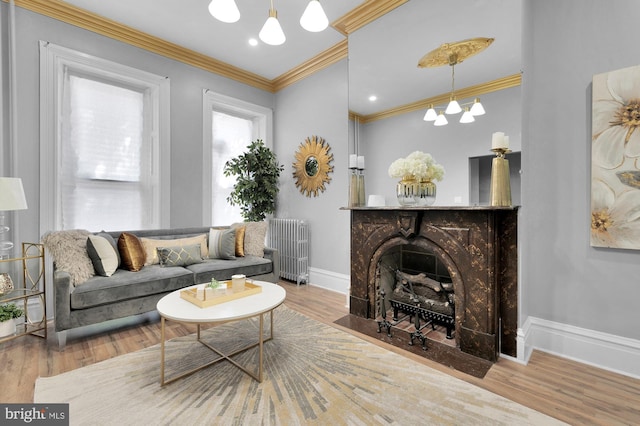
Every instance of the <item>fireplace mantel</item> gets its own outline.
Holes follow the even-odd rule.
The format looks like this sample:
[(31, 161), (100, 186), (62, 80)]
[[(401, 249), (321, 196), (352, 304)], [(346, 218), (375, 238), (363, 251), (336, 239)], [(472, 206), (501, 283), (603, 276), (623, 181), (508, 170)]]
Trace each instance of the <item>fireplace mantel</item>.
[(411, 244), (428, 248), (437, 254), (447, 266), (454, 284), (456, 301), (456, 342), (460, 350), (494, 362), (500, 352), (516, 357), (517, 307), (517, 207), (466, 206), (395, 207), (394, 206), (343, 208), (351, 211), (351, 270), (350, 313), (363, 318), (373, 318), (375, 311), (376, 294), (375, 281), (375, 271), (377, 263), (383, 253), (394, 245)]

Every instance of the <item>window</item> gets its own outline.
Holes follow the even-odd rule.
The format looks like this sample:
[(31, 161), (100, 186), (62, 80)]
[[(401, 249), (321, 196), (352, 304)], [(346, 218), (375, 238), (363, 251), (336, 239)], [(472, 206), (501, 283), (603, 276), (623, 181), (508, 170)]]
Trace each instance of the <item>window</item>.
[(272, 114), (270, 109), (241, 101), (205, 90), (203, 97), (204, 133), (204, 177), (203, 211), (204, 225), (226, 225), (243, 220), (239, 206), (231, 206), (227, 200), (235, 182), (234, 177), (225, 177), (223, 173), (224, 166), (227, 161), (243, 153), (252, 140), (261, 139), (270, 147), (270, 134)]
[(160, 191), (161, 187), (169, 184), (167, 163), (168, 137), (168, 83), (167, 79), (47, 43), (41, 42), (41, 116), (42, 122), (41, 153), (43, 215), (49, 223), (42, 225), (44, 229), (86, 229), (90, 230), (159, 228), (168, 224), (168, 194)]

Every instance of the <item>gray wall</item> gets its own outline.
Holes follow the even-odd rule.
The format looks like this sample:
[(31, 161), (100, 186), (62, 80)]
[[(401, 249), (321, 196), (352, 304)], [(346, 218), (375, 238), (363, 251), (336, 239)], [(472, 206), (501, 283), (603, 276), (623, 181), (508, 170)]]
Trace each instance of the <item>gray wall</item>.
[[(339, 209), (347, 205), (348, 195), (347, 185), (348, 169), (348, 114), (347, 61), (343, 60), (281, 91), (276, 94), (275, 147), (279, 161), (285, 165), (285, 170), (281, 178), (281, 190), (278, 198), (277, 217), (303, 219), (309, 221), (311, 233), (310, 262), (312, 269), (310, 276), (312, 283), (343, 292), (347, 291), (347, 281), (350, 270), (349, 231), (350, 213)], [(295, 153), (306, 138), (314, 135), (324, 138), (331, 148), (334, 170), (330, 175), (331, 181), (325, 185), (326, 190), (315, 197), (307, 197), (296, 188), (292, 165)]]
[(524, 207), (521, 212), (522, 287), (521, 323), (530, 316), (634, 339), (640, 339), (638, 323), (638, 301), (640, 297), (640, 252), (631, 250), (596, 249), (589, 246), (590, 214), (591, 87), (592, 75), (640, 64), (637, 39), (631, 35), (640, 15), (640, 2), (633, 0), (562, 0), (527, 0), (525, 9), (524, 36), (522, 194)]
[(389, 177), (388, 168), (393, 161), (417, 150), (430, 153), (445, 169), (445, 176), (441, 182), (436, 182), (437, 190), (436, 205), (454, 206), (456, 198), (460, 196), (462, 205), (469, 205), (469, 158), (490, 154), (492, 133), (501, 131), (510, 136), (510, 146), (513, 151), (520, 151), (520, 115), (521, 107), (520, 88), (516, 87), (485, 95), (481, 99), (487, 113), (477, 118), (474, 123), (461, 124), (451, 118), (447, 126), (436, 127), (432, 123), (423, 121), (424, 111), (417, 111), (362, 125), (359, 137), (360, 153), (366, 156), (366, 193), (384, 195), (387, 205), (398, 205), (395, 190), (398, 179)]
[[(37, 241), (47, 229), (38, 229), (39, 217), (39, 60), (38, 40), (43, 40), (143, 70), (170, 77), (171, 91), (171, 187), (163, 190), (170, 191), (171, 203), (171, 227), (198, 226), (202, 224), (202, 89), (207, 88), (220, 93), (267, 107), (273, 108), (274, 95), (208, 72), (166, 58), (26, 10), (16, 7), (18, 90), (19, 125), (18, 163), (13, 166), (15, 175), (22, 178), (29, 208), (18, 215), (18, 237), (14, 241)], [(7, 6), (3, 1), (2, 6), (3, 24), (6, 17)], [(4, 155), (8, 149), (8, 142), (5, 138), (2, 145)]]

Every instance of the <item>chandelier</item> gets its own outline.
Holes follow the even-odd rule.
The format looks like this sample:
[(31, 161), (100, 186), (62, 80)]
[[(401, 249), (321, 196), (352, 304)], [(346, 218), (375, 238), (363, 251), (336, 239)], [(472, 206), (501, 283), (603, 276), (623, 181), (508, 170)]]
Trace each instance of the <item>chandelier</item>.
[[(300, 19), (300, 25), (306, 30), (312, 32), (319, 32), (324, 30), (328, 25), (328, 19), (321, 5), (319, 0), (310, 0), (303, 14)], [(265, 43), (271, 45), (281, 45), (286, 41), (286, 37), (277, 18), (277, 12), (273, 4), (273, 0), (270, 0), (270, 5), (269, 14), (267, 19), (259, 33), (259, 38)], [(212, 0), (209, 5), (209, 12), (215, 18), (223, 22), (230, 23), (237, 22), (240, 18), (240, 12), (234, 0)]]
[(449, 102), (446, 106), (438, 106), (430, 105), (424, 117), (424, 121), (434, 122), (434, 126), (442, 126), (448, 124), (447, 115), (451, 115), (463, 113), (459, 121), (461, 123), (470, 123), (475, 121), (475, 117), (486, 113), (478, 97), (473, 100), (462, 104), (457, 101), (455, 94), (455, 66), (464, 60), (486, 49), (494, 40), (493, 38), (475, 38), (456, 42), (443, 44), (439, 47), (423, 56), (417, 65), (422, 68), (429, 67), (436, 67), (446, 65), (451, 66), (452, 73), (451, 80), (451, 92)]

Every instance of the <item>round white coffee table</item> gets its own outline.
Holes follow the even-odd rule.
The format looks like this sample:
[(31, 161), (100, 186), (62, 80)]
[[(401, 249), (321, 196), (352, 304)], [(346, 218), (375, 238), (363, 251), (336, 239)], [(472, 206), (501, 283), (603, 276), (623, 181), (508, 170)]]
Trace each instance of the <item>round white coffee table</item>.
[[(250, 295), (209, 307), (202, 308), (182, 298), (180, 292), (187, 289), (177, 290), (163, 297), (157, 304), (157, 310), (161, 317), (161, 364), (160, 381), (161, 385), (165, 385), (223, 360), (228, 361), (261, 383), (263, 379), (263, 343), (273, 339), (273, 310), (284, 302), (286, 295), (286, 291), (278, 285), (261, 281), (251, 281), (247, 282), (261, 286), (262, 292)], [(221, 357), (165, 381), (165, 323), (166, 319), (182, 323), (192, 323), (197, 324), (197, 340), (212, 351), (216, 353)], [(250, 318), (257, 316), (260, 320), (258, 342), (235, 351), (229, 354), (225, 354), (200, 339), (200, 324), (208, 324), (235, 321)], [(248, 370), (230, 358), (235, 355), (250, 349), (259, 346), (259, 357), (257, 374)], [(264, 322), (264, 315), (267, 311), (270, 315), (270, 333), (266, 340), (263, 334)]]

